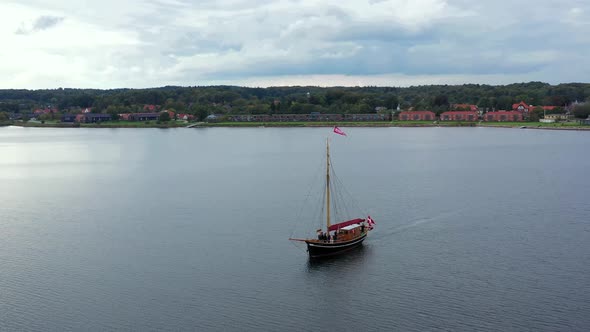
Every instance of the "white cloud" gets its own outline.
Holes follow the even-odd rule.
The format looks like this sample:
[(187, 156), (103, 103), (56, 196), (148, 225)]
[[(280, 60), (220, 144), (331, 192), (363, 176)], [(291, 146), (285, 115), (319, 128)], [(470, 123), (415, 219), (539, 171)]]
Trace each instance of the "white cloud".
[(71, 0), (32, 0), (22, 1), (8, 0), (0, 4), (0, 37), (3, 42), (0, 66), (0, 88), (110, 87), (138, 87), (224, 83), (268, 86), (283, 82), (323, 85), (341, 84), (394, 85), (398, 82), (444, 83), (471, 82), (487, 83), (536, 80), (552, 82), (581, 81), (589, 77), (590, 59), (576, 55), (590, 53), (590, 28), (584, 19), (590, 5), (576, 0), (553, 1), (461, 0), (204, 0), (104, 0), (90, 4)]

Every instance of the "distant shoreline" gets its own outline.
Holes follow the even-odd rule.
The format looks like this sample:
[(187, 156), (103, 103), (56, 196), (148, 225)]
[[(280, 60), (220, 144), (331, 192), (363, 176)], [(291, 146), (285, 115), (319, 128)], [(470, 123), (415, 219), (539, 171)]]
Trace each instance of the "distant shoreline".
[(383, 121), (378, 122), (274, 122), (270, 123), (260, 122), (236, 122), (204, 123), (193, 128), (211, 128), (215, 127), (234, 128), (251, 128), (255, 127), (284, 128), (302, 128), (325, 127), (332, 127), (336, 126), (343, 127), (378, 127), (382, 128), (387, 127), (410, 128), (465, 127), (503, 128), (528, 129), (568, 130), (576, 130), (583, 131), (590, 130), (590, 126), (586, 126), (572, 123), (552, 123), (528, 122), (510, 122), (506, 123), (496, 122), (473, 122), (451, 121), (439, 122), (435, 123), (430, 121), (397, 121), (393, 122)]
[(15, 126), (31, 128), (156, 128), (160, 129), (173, 128), (212, 128), (216, 127), (235, 128), (246, 128), (267, 127), (278, 128), (331, 127), (335, 126), (346, 127), (384, 127), (417, 128), (456, 127), (484, 127), (499, 128), (532, 129), (561, 130), (567, 130), (586, 131), (590, 130), (590, 126), (586, 126), (567, 123), (562, 124), (558, 123), (547, 124), (535, 122), (510, 123), (488, 122), (456, 122), (452, 121), (435, 123), (431, 122), (399, 122), (394, 122), (284, 122), (275, 122), (271, 123), (257, 122), (230, 122), (208, 123), (177, 123), (175, 122), (163, 123), (123, 122), (119, 123), (114, 122), (106, 123), (79, 124), (63, 123), (29, 123), (16, 122), (8, 123), (0, 123), (0, 126)]
[(12, 123), (4, 124), (6, 126), (16, 126), (28, 128), (182, 128), (188, 125), (185, 123), (177, 123), (173, 122), (167, 123), (151, 123), (147, 124), (142, 122), (131, 122), (109, 123), (104, 124), (98, 123), (64, 123), (60, 122), (54, 123), (25, 123), (16, 121)]

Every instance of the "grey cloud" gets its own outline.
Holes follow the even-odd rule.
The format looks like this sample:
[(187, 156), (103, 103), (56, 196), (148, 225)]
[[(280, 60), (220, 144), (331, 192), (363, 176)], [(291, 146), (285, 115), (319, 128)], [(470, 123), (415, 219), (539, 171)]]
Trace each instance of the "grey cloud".
[(443, 17), (417, 29), (409, 29), (400, 24), (382, 18), (373, 20), (356, 19), (354, 13), (332, 6), (317, 6), (312, 12), (301, 9), (270, 12), (265, 12), (264, 16), (238, 14), (226, 16), (227, 22), (246, 27), (261, 26), (276, 32), (264, 35), (264, 40), (282, 51), (280, 56), (275, 57), (271, 54), (248, 54), (248, 46), (261, 44), (259, 29), (245, 30), (238, 37), (218, 25), (214, 34), (197, 34), (177, 38), (172, 47), (180, 57), (203, 52), (223, 54), (229, 50), (243, 53), (243, 65), (226, 67), (220, 65), (207, 73), (195, 71), (190, 76), (211, 79), (241, 79), (245, 77), (269, 76), (339, 74), (348, 75), (374, 75), (392, 73), (411, 75), (526, 75), (570, 65), (559, 59), (559, 53), (572, 49), (590, 53), (590, 47), (575, 41), (574, 35), (582, 35), (588, 31), (575, 31), (555, 18), (555, 4), (542, 5), (530, 0), (525, 0), (525, 4), (486, 1), (473, 5), (469, 1), (450, 1), (449, 3), (473, 14), (463, 17)]
[(397, 24), (386, 22), (374, 22), (370, 23), (364, 22), (356, 22), (348, 25), (342, 29), (337, 30), (329, 37), (333, 41), (354, 41), (363, 43), (380, 42), (394, 42), (410, 44), (415, 44), (431, 40), (437, 37), (438, 32), (432, 28), (428, 28), (421, 31), (410, 31)]
[(171, 42), (171, 50), (173, 54), (181, 56), (186, 55), (191, 55), (203, 53), (208, 53), (212, 52), (223, 53), (230, 51), (240, 51), (243, 45), (239, 43), (225, 42), (221, 40), (203, 37), (198, 31), (189, 31), (184, 33), (177, 39)]
[(534, 61), (527, 63), (514, 63), (506, 59), (506, 55), (501, 53), (485, 57), (483, 53), (470, 53), (462, 54), (447, 50), (437, 50), (436, 45), (424, 48), (416, 52), (409, 52), (405, 46), (388, 43), (383, 43), (378, 46), (366, 47), (352, 55), (336, 59), (323, 56), (319, 50), (308, 59), (295, 59), (290, 62), (281, 61), (255, 62), (237, 70), (220, 70), (208, 74), (207, 78), (237, 79), (242, 77), (300, 75), (330, 75), (334, 74), (353, 75), (376, 75), (388, 73), (396, 73), (410, 75), (446, 75), (465, 74), (470, 75), (509, 74), (519, 74), (533, 72), (541, 69), (543, 65)]
[(48, 29), (55, 26), (64, 20), (64, 17), (54, 16), (39, 16), (35, 21), (30, 24), (21, 23), (20, 27), (15, 31), (16, 34), (25, 35), (44, 30)]
[(41, 16), (34, 22), (33, 27), (33, 31), (45, 30), (56, 25), (62, 21), (63, 21), (64, 17), (50, 16)]

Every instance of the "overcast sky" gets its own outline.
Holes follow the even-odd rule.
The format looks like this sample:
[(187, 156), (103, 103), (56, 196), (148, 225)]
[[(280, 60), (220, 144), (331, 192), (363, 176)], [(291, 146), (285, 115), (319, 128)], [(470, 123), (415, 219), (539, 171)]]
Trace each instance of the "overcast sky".
[(0, 88), (46, 88), (69, 87), (83, 88), (154, 87), (168, 85), (197, 85), (226, 84), (251, 86), (302, 85), (325, 86), (447, 84), (476, 83), (502, 84), (515, 82), (542, 81), (551, 83), (588, 82), (590, 77), (590, 0), (278, 0), (102, 0), (98, 1), (42, 0), (1, 0), (0, 10)]

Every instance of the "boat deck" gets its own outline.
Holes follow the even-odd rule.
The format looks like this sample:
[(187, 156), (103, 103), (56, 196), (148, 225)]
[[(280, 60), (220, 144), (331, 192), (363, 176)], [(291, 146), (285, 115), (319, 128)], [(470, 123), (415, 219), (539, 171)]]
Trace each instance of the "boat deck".
[(355, 234), (341, 234), (337, 235), (337, 239), (336, 240), (330, 239), (332, 240), (309, 239), (305, 241), (309, 243), (326, 244), (328, 243), (331, 244), (346, 243), (351, 241), (362, 237), (367, 234), (367, 230), (363, 231), (365, 232), (359, 232)]

